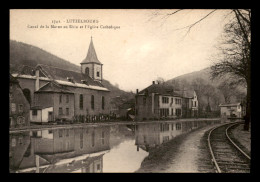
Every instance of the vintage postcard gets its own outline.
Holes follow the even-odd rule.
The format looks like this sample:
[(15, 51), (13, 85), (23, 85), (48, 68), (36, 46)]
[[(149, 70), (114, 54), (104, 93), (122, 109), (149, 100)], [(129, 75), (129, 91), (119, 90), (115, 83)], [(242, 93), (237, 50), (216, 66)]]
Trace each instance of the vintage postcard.
[(251, 153), (251, 35), (251, 9), (245, 9), (41, 9), (10, 9), (10, 17), (9, 124), (9, 173), (250, 173)]

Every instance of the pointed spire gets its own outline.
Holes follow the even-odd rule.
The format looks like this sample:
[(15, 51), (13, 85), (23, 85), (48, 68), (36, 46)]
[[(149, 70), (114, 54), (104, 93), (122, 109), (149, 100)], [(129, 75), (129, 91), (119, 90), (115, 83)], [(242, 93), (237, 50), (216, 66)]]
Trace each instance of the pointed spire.
[(81, 64), (84, 63), (90, 63), (92, 62), (100, 64), (102, 63), (98, 60), (96, 53), (93, 43), (92, 37), (91, 35), (91, 39), (87, 55), (85, 59), (81, 62)]

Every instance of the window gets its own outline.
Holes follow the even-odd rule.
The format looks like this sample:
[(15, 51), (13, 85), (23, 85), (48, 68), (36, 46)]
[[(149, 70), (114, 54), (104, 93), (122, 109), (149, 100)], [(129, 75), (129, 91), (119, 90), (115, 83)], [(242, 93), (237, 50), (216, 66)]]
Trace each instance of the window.
[(83, 146), (83, 133), (80, 133), (80, 147), (82, 150)]
[(62, 109), (62, 107), (59, 107), (59, 115), (62, 115), (63, 114)]
[(83, 109), (83, 96), (84, 95), (80, 94), (80, 101), (79, 105), (80, 109)]
[(66, 135), (68, 138), (69, 135), (69, 131), (71, 130), (67, 129), (66, 131)]
[(181, 130), (181, 124), (180, 123), (176, 123), (176, 130)]
[(15, 147), (16, 145), (16, 139), (14, 138), (12, 138), (12, 147)]
[(93, 130), (92, 135), (92, 141), (91, 139), (92, 143), (92, 147), (94, 147), (95, 143), (95, 132)]
[(66, 95), (66, 103), (69, 103), (69, 95)]
[(181, 115), (181, 109), (176, 109), (176, 115), (179, 116)]
[(24, 122), (24, 117), (18, 117), (17, 120), (17, 124), (23, 124)]
[(104, 111), (105, 107), (105, 98), (106, 97), (102, 96), (102, 108)]
[(11, 111), (14, 112), (16, 111), (16, 104), (15, 103), (11, 103)]
[(94, 111), (94, 95), (92, 95), (91, 98), (91, 107)]
[(32, 114), (33, 116), (37, 116), (37, 110), (32, 110)]
[(59, 98), (59, 103), (62, 103), (62, 95), (60, 95)]
[(146, 97), (143, 97), (143, 105), (146, 105)]
[(69, 108), (66, 108), (66, 115), (69, 115)]
[(61, 128), (59, 131), (59, 137), (62, 137), (63, 130)]
[(99, 77), (99, 72), (97, 72), (97, 77)]
[(89, 76), (89, 69), (88, 66), (85, 70), (85, 74)]
[(105, 132), (103, 130), (101, 136), (101, 142), (103, 146), (105, 142), (104, 141)]
[(162, 103), (169, 103), (169, 98), (167, 97), (162, 97)]
[(194, 104), (196, 108), (196, 101), (194, 101)]
[(100, 164), (97, 164), (97, 169), (99, 172), (100, 168)]
[(19, 137), (19, 144), (22, 145), (22, 137)]
[(23, 105), (21, 103), (19, 106), (19, 112), (23, 112)]

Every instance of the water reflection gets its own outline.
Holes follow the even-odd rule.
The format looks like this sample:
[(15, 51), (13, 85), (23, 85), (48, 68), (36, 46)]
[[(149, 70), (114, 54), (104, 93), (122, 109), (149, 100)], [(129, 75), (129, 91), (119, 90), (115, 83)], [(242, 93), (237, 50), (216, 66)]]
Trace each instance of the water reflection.
[(131, 150), (135, 152), (135, 141), (134, 132), (131, 127), (124, 125), (116, 125), (114, 126), (108, 126), (88, 127), (65, 129), (42, 130), (10, 134), (10, 172), (42, 172), (46, 173), (67, 172), (133, 172), (139, 168), (142, 161), (147, 154), (147, 152), (134, 154), (136, 157), (136, 164), (134, 170), (132, 165), (125, 168), (117, 169), (124, 163), (128, 163), (133, 160), (132, 157), (133, 153)]
[(81, 172), (85, 173), (100, 172), (133, 172), (139, 169), (144, 158), (149, 155), (149, 150), (154, 147), (158, 147), (163, 143), (168, 141), (181, 134), (212, 123), (207, 121), (203, 122), (192, 121), (190, 122), (175, 122), (150, 123), (146, 123), (134, 125), (93, 126), (86, 126), (78, 128), (56, 129), (32, 131), (10, 134), (9, 163), (10, 172), (52, 173), (69, 172)]
[(138, 150), (139, 152), (140, 148), (144, 150), (149, 152), (150, 149), (156, 147), (160, 146), (161, 144), (173, 139), (174, 138), (179, 135), (190, 131), (199, 127), (202, 127), (210, 124), (217, 123), (214, 121), (192, 121), (182, 122), (175, 121), (171, 122), (151, 123), (146, 123), (140, 124), (135, 126), (135, 144), (137, 147), (137, 152)]

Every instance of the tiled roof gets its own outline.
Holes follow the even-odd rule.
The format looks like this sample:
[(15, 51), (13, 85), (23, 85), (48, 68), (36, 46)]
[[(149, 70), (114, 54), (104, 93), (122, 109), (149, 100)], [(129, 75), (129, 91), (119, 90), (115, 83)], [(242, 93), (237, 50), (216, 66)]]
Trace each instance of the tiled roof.
[(175, 92), (172, 86), (164, 84), (153, 84), (148, 87), (139, 92), (139, 94), (145, 94), (145, 93), (147, 89), (148, 93), (157, 93), (163, 95), (179, 96), (180, 96), (179, 94)]
[(86, 63), (95, 63), (100, 64), (102, 63), (98, 60), (95, 49), (93, 43), (92, 38), (91, 36), (91, 40), (88, 51), (86, 58), (81, 62), (81, 64)]
[(46, 92), (61, 93), (72, 93), (72, 92), (63, 86), (56, 84), (54, 82), (50, 82), (40, 88), (39, 90), (34, 93)]
[(218, 105), (221, 107), (232, 106), (237, 106), (242, 104), (240, 103), (226, 103)]
[(181, 91), (174, 91), (183, 97), (186, 98), (193, 98), (194, 96), (194, 91), (192, 90), (185, 90)]
[(78, 83), (81, 84), (82, 82), (82, 80), (85, 80), (87, 82), (84, 84), (89, 85), (101, 87), (104, 87), (100, 82), (96, 81), (95, 82), (92, 78), (85, 74), (77, 72), (66, 70), (55, 67), (48, 66), (48, 65), (39, 64), (35, 67), (38, 68), (40, 68), (43, 72), (45, 74), (50, 78), (54, 80), (66, 81), (67, 82), (69, 81), (68, 78), (71, 78), (74, 83)]

